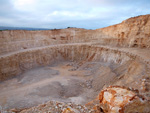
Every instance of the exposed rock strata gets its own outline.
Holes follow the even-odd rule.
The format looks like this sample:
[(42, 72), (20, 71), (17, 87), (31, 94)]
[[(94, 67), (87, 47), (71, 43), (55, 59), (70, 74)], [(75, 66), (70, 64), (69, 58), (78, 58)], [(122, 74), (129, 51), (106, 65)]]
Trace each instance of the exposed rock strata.
[(105, 35), (107, 36), (107, 39), (104, 39), (107, 44), (108, 41), (108, 43), (119, 46), (126, 46), (133, 47), (146, 48), (150, 48), (150, 19), (150, 15), (145, 15), (143, 16), (139, 16), (131, 18), (128, 19), (119, 24), (110, 26), (105, 28), (99, 29), (97, 30), (100, 31)]
[(26, 70), (29, 69), (39, 66), (49, 65), (61, 57), (62, 57), (65, 59), (76, 61), (82, 61), (82, 63), (90, 61), (99, 61), (110, 62), (118, 64), (121, 64), (129, 60), (138, 59), (140, 59), (141, 58), (137, 56), (129, 53), (124, 52), (119, 50), (97, 46), (86, 45), (78, 44), (74, 44), (70, 45), (64, 45), (52, 46), (41, 48), (28, 50), (17, 52), (0, 57), (1, 66), (0, 71), (0, 76), (1, 80), (4, 80), (9, 77), (17, 75)]
[(145, 16), (140, 16), (128, 19), (119, 24), (95, 30), (89, 30), (73, 28), (53, 30), (41, 31), (34, 31), (16, 30), (4, 31), (0, 31), (0, 43), (1, 45), (0, 50), (0, 54), (4, 54), (9, 52), (16, 51), (24, 49), (39, 47), (57, 44), (71, 43), (88, 42), (98, 42), (101, 44), (114, 46), (129, 47), (150, 48), (150, 32), (149, 34), (150, 28), (150, 15), (143, 15)]

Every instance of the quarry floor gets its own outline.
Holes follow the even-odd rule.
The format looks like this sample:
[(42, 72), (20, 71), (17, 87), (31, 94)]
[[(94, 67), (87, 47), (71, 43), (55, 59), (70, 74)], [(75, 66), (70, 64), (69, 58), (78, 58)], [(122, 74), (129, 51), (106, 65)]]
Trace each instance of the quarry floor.
[(64, 61), (60, 61), (50, 66), (40, 67), (35, 68), (31, 70), (29, 70), (20, 75), (19, 75), (15, 78), (10, 79), (0, 83), (0, 90), (1, 88), (0, 97), (0, 105), (4, 108), (2, 109), (22, 108), (26, 108), (34, 106), (45, 102), (51, 100), (59, 101), (64, 102), (72, 102), (78, 104), (84, 104), (92, 100), (98, 95), (99, 91), (95, 91), (92, 89), (92, 85), (90, 81), (89, 81), (92, 77), (92, 75), (88, 69), (84, 69), (76, 70), (76, 64), (73, 62)]

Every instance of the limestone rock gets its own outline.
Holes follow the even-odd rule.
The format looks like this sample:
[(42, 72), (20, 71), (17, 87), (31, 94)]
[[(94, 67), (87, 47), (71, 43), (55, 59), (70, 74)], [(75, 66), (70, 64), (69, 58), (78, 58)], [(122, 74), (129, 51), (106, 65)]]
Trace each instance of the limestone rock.
[(150, 102), (141, 96), (139, 95), (138, 91), (132, 89), (128, 89), (124, 87), (115, 86), (111, 86), (101, 91), (101, 93), (99, 95), (100, 104), (102, 107), (102, 108), (105, 112), (112, 113), (133, 113), (137, 112), (142, 113), (146, 113), (150, 112), (150, 107), (149, 109), (150, 103)]

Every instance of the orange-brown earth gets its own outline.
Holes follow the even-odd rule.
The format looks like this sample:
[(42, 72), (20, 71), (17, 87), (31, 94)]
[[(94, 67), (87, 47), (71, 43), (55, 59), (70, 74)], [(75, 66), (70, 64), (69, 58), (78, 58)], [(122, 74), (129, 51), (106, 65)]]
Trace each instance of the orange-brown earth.
[(119, 113), (141, 112), (146, 113), (150, 112), (149, 105), (150, 107), (150, 15), (144, 15), (131, 18), (128, 19), (119, 24), (95, 30), (89, 30), (76, 28), (60, 29), (41, 31), (12, 30), (0, 31), (0, 106), (1, 112), (7, 111), (12, 112), (34, 113), (37, 112), (50, 112), (54, 113), (58, 112), (67, 113), (81, 113), (85, 112), (87, 113), (91, 112), (96, 113), (100, 112)]

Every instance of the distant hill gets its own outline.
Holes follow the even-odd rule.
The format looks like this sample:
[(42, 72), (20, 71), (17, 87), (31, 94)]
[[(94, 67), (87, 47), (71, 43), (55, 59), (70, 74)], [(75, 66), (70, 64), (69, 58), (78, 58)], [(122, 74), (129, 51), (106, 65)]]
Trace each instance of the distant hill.
[(41, 28), (34, 28), (22, 27), (10, 27), (0, 26), (0, 30), (49, 30), (51, 29)]

